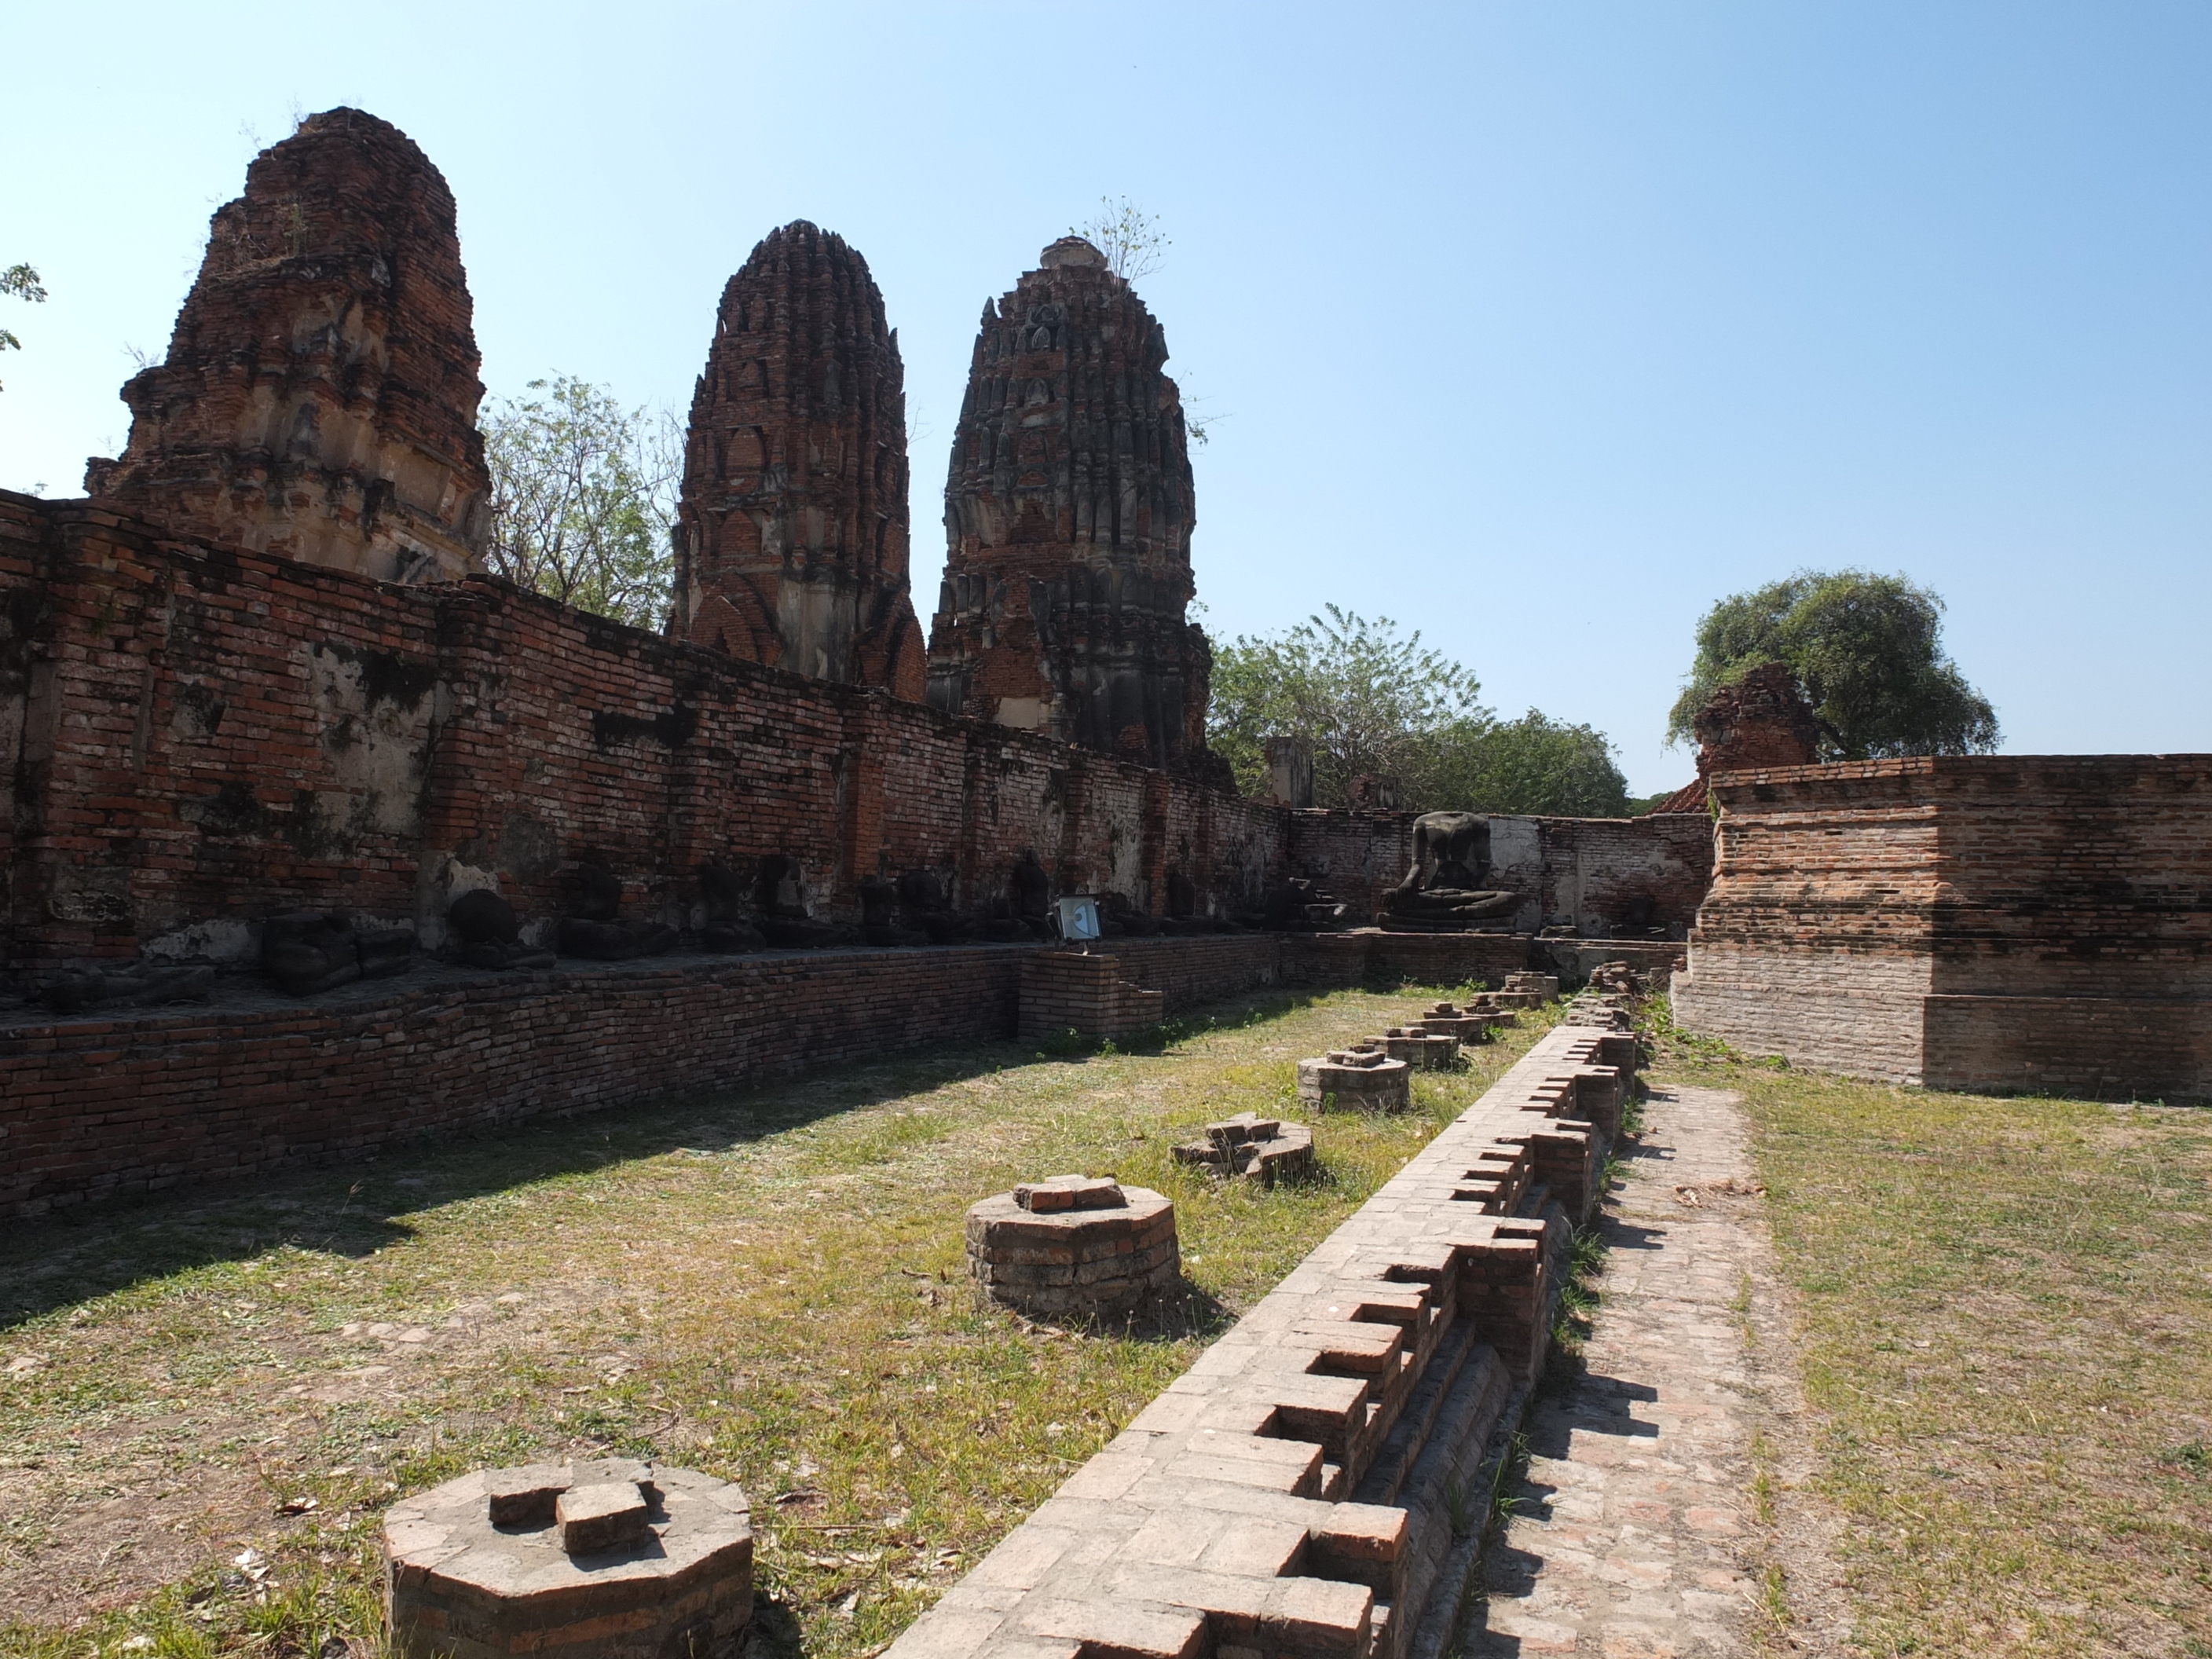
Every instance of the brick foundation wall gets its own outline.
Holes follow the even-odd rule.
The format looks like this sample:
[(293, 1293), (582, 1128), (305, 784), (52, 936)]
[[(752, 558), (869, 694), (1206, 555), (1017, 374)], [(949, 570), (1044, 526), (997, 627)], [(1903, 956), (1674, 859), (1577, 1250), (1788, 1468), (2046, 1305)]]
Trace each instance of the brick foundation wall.
[(1400, 1659), (1456, 1609), (1452, 1510), (1540, 1364), (1568, 1232), (1593, 1201), (1609, 1137), (1593, 1118), (1617, 1119), (1634, 1040), (1620, 1029), (1565, 1025), (1546, 1035), (1480, 1102), (1448, 1127), (890, 1648), (889, 1659), (1000, 1659), (1048, 1652), (1172, 1656), (1237, 1651), (1324, 1659)]
[(1931, 757), (1720, 775), (1711, 786), (1722, 810), (1717, 876), (1692, 935), (1688, 971), (1674, 982), (1675, 1018), (1686, 1028), (1801, 1064), (1933, 1087), (2198, 1097), (2212, 1095), (2212, 757)]
[[(1117, 940), (1111, 952), (1071, 957), (1054, 946), (983, 945), (680, 957), (524, 974), (422, 968), (400, 980), (361, 982), (301, 1002), (271, 994), (235, 994), (203, 1009), (121, 1011), (65, 1018), (26, 1011), (0, 1020), (0, 1216), (31, 1217), (70, 1204), (203, 1183), (296, 1164), (362, 1155), (411, 1137), (630, 1105), (787, 1075), (810, 1066), (935, 1044), (1048, 1036), (1073, 1024), (1090, 1036), (1114, 1036), (1226, 996), (1277, 983), (1334, 987), (1407, 980), (1447, 986), (1527, 967), (1533, 942), (1476, 936), (1454, 960), (1446, 938), (1419, 936), (1431, 970), (1398, 957), (1399, 938), (1369, 933), (1311, 939), (1262, 933)], [(1035, 1029), (1021, 998), (1025, 969), (1053, 960), (1100, 964), (1085, 971), (1104, 982), (1144, 988), (1140, 996), (1114, 992), (1110, 1027), (1054, 1018)]]

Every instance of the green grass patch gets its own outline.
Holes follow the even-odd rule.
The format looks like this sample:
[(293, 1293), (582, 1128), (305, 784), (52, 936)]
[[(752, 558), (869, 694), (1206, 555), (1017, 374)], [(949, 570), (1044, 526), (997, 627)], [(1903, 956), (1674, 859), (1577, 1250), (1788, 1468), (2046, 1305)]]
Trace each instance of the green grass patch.
[[(1717, 1046), (1670, 1042), (1662, 1027), (1663, 1076), (1740, 1090), (1748, 1109), (1781, 1265), (1798, 1293), (1806, 1393), (1818, 1413), (1816, 1492), (1839, 1507), (1857, 1650), (1875, 1656), (2175, 1655), (2212, 1650), (2212, 1117), (2200, 1110), (1945, 1094), (1840, 1080), (1738, 1063)], [(1760, 1584), (1763, 1613), (1781, 1604), (1779, 1584)]]
[[(927, 1607), (1508, 1066), (1551, 1021), (1547, 1012), (1473, 1054), (1468, 1070), (1418, 1078), (1413, 1111), (1391, 1119), (1297, 1110), (1294, 1060), (1409, 1016), (1433, 987), (1390, 995), (1256, 996), (1109, 1054), (971, 1046), (828, 1071), (769, 1087), (424, 1146), (344, 1170), (316, 1170), (17, 1229), (0, 1251), (0, 1653), (50, 1659), (254, 1652), (316, 1655), (334, 1638), (374, 1638), (378, 1515), (393, 1498), (477, 1467), (569, 1455), (646, 1455), (739, 1480), (753, 1500), (765, 1627), (820, 1659), (871, 1651)], [(1115, 1175), (1176, 1200), (1187, 1288), (1177, 1304), (1136, 1328), (1066, 1332), (976, 1309), (963, 1273), (963, 1209), (1016, 1181), (1073, 1170)], [(1249, 1109), (1314, 1125), (1320, 1170), (1300, 1183), (1221, 1186), (1172, 1162), (1170, 1147), (1205, 1121)]]

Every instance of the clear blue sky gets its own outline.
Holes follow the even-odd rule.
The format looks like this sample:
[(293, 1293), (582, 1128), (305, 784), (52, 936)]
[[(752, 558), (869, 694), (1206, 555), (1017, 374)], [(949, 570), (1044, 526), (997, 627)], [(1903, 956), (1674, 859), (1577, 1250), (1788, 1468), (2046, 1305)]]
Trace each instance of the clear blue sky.
[(34, 262), (54, 297), (0, 310), (25, 347), (0, 359), (0, 485), (76, 494), (85, 457), (120, 445), (128, 346), (161, 356), (214, 207), (239, 191), (246, 160), (302, 112), (352, 102), (408, 131), (453, 183), (492, 394), (554, 370), (589, 376), (633, 401), (687, 406), (723, 281), (770, 227), (804, 216), (843, 234), (869, 258), (902, 338), (916, 418), (915, 588), (925, 620), (935, 599), (943, 466), (979, 308), (1106, 194), (1127, 194), (1160, 216), (1174, 246), (1142, 291), (1164, 324), (1185, 392), (1222, 422), (1198, 460), (1197, 586), (1216, 635), (1283, 627), (1328, 601), (1401, 618), (1479, 672), (1489, 704), (1592, 722), (1612, 736), (1639, 793), (1680, 782), (1692, 762), (1661, 742), (1697, 618), (1716, 598), (1810, 564), (1905, 571), (1946, 596), (1950, 649), (1996, 702), (2014, 751), (2212, 750), (2212, 5), (2118, 1), (1697, 4), (954, 6), (869, 4), (11, 7), (0, 112), (0, 263)]

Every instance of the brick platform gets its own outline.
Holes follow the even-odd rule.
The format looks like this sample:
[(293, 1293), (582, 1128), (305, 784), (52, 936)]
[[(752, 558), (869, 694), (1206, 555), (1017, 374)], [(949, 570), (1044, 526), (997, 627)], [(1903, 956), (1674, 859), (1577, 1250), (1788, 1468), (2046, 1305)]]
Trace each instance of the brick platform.
[(1092, 1040), (1121, 1037), (1158, 1024), (1164, 1016), (1165, 999), (1162, 991), (1145, 989), (1122, 977), (1119, 957), (1102, 951), (1086, 954), (1056, 950), (1026, 957), (1020, 973), (1018, 1036), (1024, 1042), (1042, 1041), (1069, 1032)]
[(1717, 775), (1710, 787), (1721, 809), (1719, 872), (1692, 936), (1688, 970), (1674, 981), (1674, 1014), (1684, 1029), (1803, 1066), (1940, 1088), (2202, 1098), (2212, 1091), (2212, 757), (1999, 757), (1869, 762)]
[(1489, 1440), (1541, 1361), (1551, 1299), (1570, 1224), (1588, 1214), (1633, 1059), (1633, 1037), (1609, 1025), (1563, 1025), (1547, 1035), (1469, 1110), (1448, 1127), (890, 1649), (890, 1659), (988, 1659), (1110, 1653), (1121, 1659), (1176, 1659), (1238, 1650), (1266, 1659), (1393, 1659), (1409, 1651), (1422, 1620), (1455, 1610), (1455, 1589), (1437, 1577), (1452, 1544), (1449, 1496), (1480, 1468)]

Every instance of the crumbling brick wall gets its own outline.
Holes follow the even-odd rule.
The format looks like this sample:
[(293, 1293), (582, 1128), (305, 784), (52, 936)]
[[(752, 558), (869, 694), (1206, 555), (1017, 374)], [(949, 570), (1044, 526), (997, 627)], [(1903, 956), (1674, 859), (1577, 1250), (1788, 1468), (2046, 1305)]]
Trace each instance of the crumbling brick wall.
[[(1565, 926), (1591, 937), (1647, 937), (1654, 928), (1678, 939), (1686, 931), (1711, 881), (1713, 852), (1711, 824), (1701, 812), (1621, 819), (1585, 819), (1510, 815), (1491, 817), (1492, 880), (1499, 888), (1522, 891), (1525, 901), (1512, 920), (1517, 932)], [(1290, 813), (1287, 854), (1292, 871), (1320, 878), (1362, 925), (1372, 920), (1385, 891), (1403, 879), (1412, 862), (1413, 811), (1306, 810)]]
[[(1295, 812), (1048, 738), (743, 661), (572, 610), (487, 577), (408, 588), (276, 556), (175, 538), (94, 503), (0, 495), (0, 757), (16, 781), (0, 820), (8, 963), (154, 953), (249, 961), (259, 921), (293, 908), (339, 906), (441, 943), (446, 907), (459, 890), (495, 884), (542, 940), (562, 910), (564, 870), (589, 850), (624, 879), (628, 915), (692, 924), (699, 865), (714, 860), (745, 872), (769, 852), (796, 857), (826, 916), (852, 920), (862, 878), (931, 867), (963, 908), (1006, 899), (1014, 859), (1033, 847), (1062, 891), (1113, 892), (1160, 915), (1170, 870), (1192, 880), (1201, 914), (1249, 909), (1286, 868), (1322, 860), (1349, 872), (1336, 844), (1363, 848), (1354, 911), (1403, 866), (1409, 815)], [(1500, 819), (1520, 883), (1602, 927), (1604, 880), (1697, 884), (1696, 840), (1654, 822)]]
[(743, 871), (769, 852), (795, 855), (828, 915), (851, 918), (863, 876), (937, 868), (963, 906), (1005, 897), (1014, 858), (1033, 846), (1064, 890), (1114, 890), (1158, 913), (1161, 871), (1180, 862), (1210, 911), (1251, 905), (1282, 859), (1279, 811), (1039, 737), (746, 663), (561, 606), (487, 577), (406, 589), (277, 557), (175, 540), (94, 504), (0, 495), (0, 739), (16, 782), (5, 818), (9, 956), (15, 961), (160, 950), (250, 956), (250, 926), (289, 908), (339, 905), (390, 921), (414, 921), (434, 945), (453, 893), (495, 883), (541, 931), (561, 912), (562, 866), (593, 849), (624, 879), (631, 914), (688, 922), (700, 863), (720, 859)]
[(1712, 783), (1721, 809), (1717, 875), (1692, 935), (1688, 972), (1674, 982), (1676, 1015), (1687, 1028), (1801, 1064), (1936, 1086), (2199, 1097), (2212, 1092), (2212, 757), (1927, 757), (1719, 775)]

